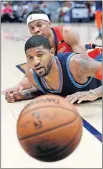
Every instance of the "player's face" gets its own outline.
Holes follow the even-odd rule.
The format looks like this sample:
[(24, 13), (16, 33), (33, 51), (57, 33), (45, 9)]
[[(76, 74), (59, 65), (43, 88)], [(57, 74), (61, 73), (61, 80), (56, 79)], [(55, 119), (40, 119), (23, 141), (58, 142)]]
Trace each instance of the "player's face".
[(50, 33), (50, 23), (44, 20), (35, 20), (37, 21), (33, 21), (30, 23), (28, 25), (29, 30), (32, 36), (35, 35), (42, 35), (46, 37), (48, 37)]
[(36, 47), (28, 49), (26, 52), (27, 61), (31, 69), (37, 73), (40, 77), (44, 77), (44, 76), (48, 75), (49, 71), (50, 72), (52, 65), (52, 59), (54, 55), (54, 50), (53, 48), (49, 50), (44, 48), (43, 46), (38, 46), (40, 47)]

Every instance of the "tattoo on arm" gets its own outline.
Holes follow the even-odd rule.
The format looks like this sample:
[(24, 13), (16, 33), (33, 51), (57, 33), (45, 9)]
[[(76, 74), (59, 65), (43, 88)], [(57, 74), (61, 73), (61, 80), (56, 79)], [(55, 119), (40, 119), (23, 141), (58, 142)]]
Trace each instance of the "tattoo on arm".
[(24, 98), (24, 100), (28, 99), (32, 99), (38, 96), (43, 95), (43, 93), (35, 88), (30, 88), (32, 89), (29, 89), (21, 91), (21, 93)]
[(77, 64), (77, 73), (78, 77), (91, 77), (89, 76), (95, 77), (95, 73), (98, 67), (98, 66), (100, 63), (91, 58), (84, 54), (78, 54), (76, 55), (75, 55), (74, 59)]

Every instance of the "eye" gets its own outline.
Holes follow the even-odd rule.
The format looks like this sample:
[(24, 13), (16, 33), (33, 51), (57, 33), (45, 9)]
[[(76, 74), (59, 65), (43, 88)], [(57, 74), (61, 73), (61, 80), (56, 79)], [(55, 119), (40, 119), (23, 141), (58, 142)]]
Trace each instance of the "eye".
[(32, 30), (34, 30), (34, 27), (29, 28)]
[(44, 55), (42, 54), (38, 54), (38, 57), (42, 57)]
[(41, 27), (42, 25), (42, 23), (37, 23), (37, 27)]
[(33, 58), (35, 57), (31, 56), (27, 59), (32, 60), (33, 60)]

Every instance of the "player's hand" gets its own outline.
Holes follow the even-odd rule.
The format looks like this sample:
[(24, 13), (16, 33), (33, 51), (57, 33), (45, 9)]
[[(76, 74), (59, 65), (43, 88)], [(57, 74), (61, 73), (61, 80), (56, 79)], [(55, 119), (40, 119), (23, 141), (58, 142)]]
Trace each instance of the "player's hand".
[(18, 101), (23, 100), (24, 97), (23, 96), (20, 91), (15, 92), (11, 92), (7, 91), (5, 94), (5, 99), (10, 103), (12, 103)]
[(17, 85), (11, 88), (3, 90), (5, 91), (0, 91), (2, 92), (0, 93), (5, 95), (6, 93), (10, 93), (9, 94), (14, 92), (21, 91), (25, 88), (21, 85)]
[(79, 104), (80, 103), (84, 101), (95, 101), (98, 97), (98, 96), (90, 91), (85, 91), (83, 92), (77, 92), (71, 95), (69, 95), (65, 98), (71, 103), (75, 103), (75, 102)]
[(11, 103), (23, 100), (27, 100), (32, 99), (32, 97), (28, 90), (29, 89), (15, 92), (8, 92), (8, 90), (5, 94), (5, 99), (10, 103)]

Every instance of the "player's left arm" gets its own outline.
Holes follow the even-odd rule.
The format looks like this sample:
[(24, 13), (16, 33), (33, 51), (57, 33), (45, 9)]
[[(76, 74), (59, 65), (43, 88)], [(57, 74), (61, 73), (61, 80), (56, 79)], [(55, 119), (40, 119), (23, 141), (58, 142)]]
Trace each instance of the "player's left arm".
[(77, 92), (73, 94), (67, 96), (66, 98), (69, 102), (73, 104), (73, 103), (77, 102), (78, 104), (84, 101), (94, 101), (100, 98), (102, 98), (102, 86), (99, 87), (92, 90), (80, 92)]
[(86, 51), (86, 50), (85, 46), (81, 40), (79, 34), (70, 27), (68, 26), (64, 26), (63, 29), (62, 33), (64, 41), (72, 47), (73, 52), (78, 53), (83, 53), (87, 54)]
[[(102, 79), (102, 63), (94, 60), (94, 59), (91, 58), (86, 56), (84, 53), (84, 55), (82, 54), (75, 54), (75, 56), (74, 54), (70, 60), (69, 65), (68, 65), (72, 75), (76, 82), (80, 84), (83, 84), (87, 82), (88, 78), (88, 77), (92, 76), (91, 77), (97, 78), (100, 80), (103, 80)], [(102, 97), (102, 86), (101, 86), (97, 88), (96, 89), (82, 92), (78, 92), (71, 95), (67, 96), (68, 101), (72, 103), (76, 102), (77, 101), (79, 103), (83, 101), (89, 100), (87, 101), (93, 101), (97, 99)], [(98, 78), (98, 77), (100, 77), (101, 79)], [(96, 76), (98, 75), (99, 73), (99, 76)]]

